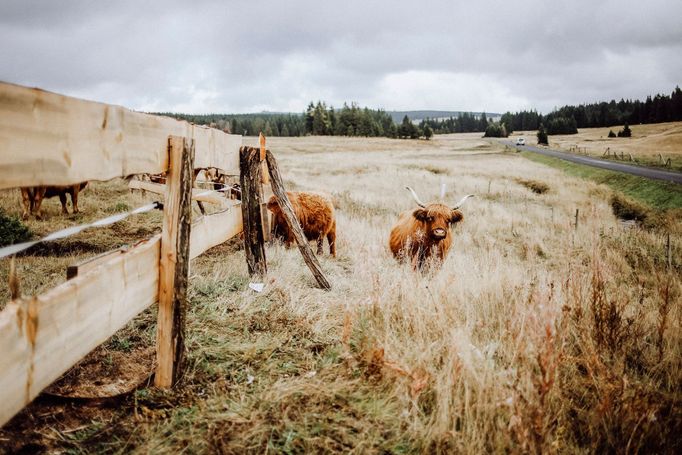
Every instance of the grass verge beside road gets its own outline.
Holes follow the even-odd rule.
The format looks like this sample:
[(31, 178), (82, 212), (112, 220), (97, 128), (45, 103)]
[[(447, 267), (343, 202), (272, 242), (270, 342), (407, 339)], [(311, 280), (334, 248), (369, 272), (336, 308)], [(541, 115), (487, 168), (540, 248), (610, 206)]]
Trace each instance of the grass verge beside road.
[(673, 183), (648, 179), (640, 177), (578, 164), (551, 157), (545, 156), (530, 152), (521, 152), (523, 156), (531, 160), (562, 170), (568, 174), (601, 183), (634, 199), (644, 203), (653, 208), (661, 210), (682, 209), (682, 186)]

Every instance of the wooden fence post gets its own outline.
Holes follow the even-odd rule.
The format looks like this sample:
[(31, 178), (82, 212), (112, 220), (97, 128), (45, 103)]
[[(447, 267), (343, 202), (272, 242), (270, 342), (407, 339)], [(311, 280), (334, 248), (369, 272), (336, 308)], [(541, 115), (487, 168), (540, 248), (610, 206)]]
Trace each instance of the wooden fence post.
[(272, 193), (268, 191), (270, 182), (269, 173), (265, 157), (266, 157), (266, 146), (265, 144), (266, 140), (261, 131), (259, 135), (259, 147), (260, 151), (259, 158), (261, 166), (261, 216), (264, 240), (267, 242), (271, 240), (271, 235), (270, 216), (267, 207), (267, 198)]
[(194, 139), (189, 140), (182, 137), (169, 136), (169, 168), (167, 181), (161, 242), (157, 339), (157, 367), (155, 377), (155, 386), (162, 388), (169, 388), (177, 382), (182, 371), (185, 347), (184, 343), (185, 321), (189, 268), (189, 256), (191, 217), (191, 200), (193, 177), (194, 153)]
[(241, 206), (243, 217), (245, 251), (249, 274), (263, 277), (267, 272), (267, 265), (265, 251), (265, 239), (263, 229), (262, 211), (261, 203), (263, 202), (261, 177), (262, 169), (259, 150), (253, 147), (241, 146), (240, 151), (240, 164)]
[(291, 204), (286, 193), (280, 173), (275, 159), (271, 152), (267, 150), (266, 157), (268, 168), (270, 173), (272, 189), (275, 196), (291, 230), (296, 240), (300, 251), (306, 263), (315, 277), (320, 287), (327, 290), (331, 289), (331, 285), (322, 272), (320, 264), (310, 248), (309, 244), (295, 215)]

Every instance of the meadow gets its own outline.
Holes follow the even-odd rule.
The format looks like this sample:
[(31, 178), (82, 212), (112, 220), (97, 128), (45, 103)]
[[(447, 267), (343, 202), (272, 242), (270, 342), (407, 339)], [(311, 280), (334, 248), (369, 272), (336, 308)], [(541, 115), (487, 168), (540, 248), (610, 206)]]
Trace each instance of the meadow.
[[(41, 397), (0, 430), (0, 447), (11, 450), (49, 450), (82, 453), (323, 453), (454, 453), (515, 452), (680, 453), (682, 426), (682, 221), (676, 206), (646, 226), (622, 222), (614, 213), (614, 200), (639, 205), (610, 188), (531, 160), (477, 134), (440, 135), (429, 141), (328, 137), (270, 138), (267, 145), (277, 157), (288, 188), (295, 190), (323, 190), (332, 194), (337, 211), (338, 258), (319, 257), (333, 290), (319, 290), (297, 250), (277, 244), (267, 245), (268, 274), (262, 294), (249, 289), (244, 253), (238, 238), (211, 250), (192, 262), (187, 334), (188, 362), (184, 377), (173, 391), (143, 387), (114, 401), (88, 402)], [(464, 220), (453, 229), (454, 246), (442, 266), (420, 274), (394, 260), (387, 248), (388, 234), (399, 213), (416, 207), (405, 186), (411, 185), (424, 201), (437, 199), (443, 182), (447, 190), (445, 200), (453, 203), (467, 193), (477, 195), (463, 206)], [(66, 265), (159, 231), (160, 213), (125, 220), (108, 230), (92, 230), (16, 259), (23, 292), (28, 295), (62, 282)], [(129, 193), (123, 181), (90, 184), (80, 198), (81, 215), (61, 216), (58, 199), (46, 201), (47, 221), (30, 220), (27, 225), (38, 234), (143, 204), (154, 197)], [(131, 322), (96, 352), (111, 376), (132, 353), (154, 344), (154, 307)], [(19, 214), (18, 190), (0, 193), (0, 207), (10, 214)], [(0, 262), (0, 278), (7, 283), (8, 261)], [(7, 286), (1, 286), (0, 301), (8, 300)], [(255, 145), (256, 138), (245, 138), (244, 144)]]

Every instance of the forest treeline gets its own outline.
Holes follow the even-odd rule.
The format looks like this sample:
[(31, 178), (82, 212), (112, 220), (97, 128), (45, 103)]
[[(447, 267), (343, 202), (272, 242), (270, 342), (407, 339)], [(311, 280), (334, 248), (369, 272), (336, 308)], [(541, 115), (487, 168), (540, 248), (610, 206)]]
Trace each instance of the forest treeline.
[(542, 123), (548, 135), (577, 133), (577, 128), (604, 127), (627, 124), (654, 123), (673, 121), (682, 121), (682, 91), (679, 86), (669, 95), (648, 96), (645, 101), (635, 100), (625, 100), (564, 106), (544, 116), (534, 110), (504, 113), (498, 122), (494, 122), (484, 114), (464, 113), (458, 116), (436, 119), (424, 119), (417, 126), (406, 115), (401, 123), (396, 124), (389, 113), (381, 109), (375, 110), (359, 107), (356, 103), (344, 104), (341, 109), (336, 109), (319, 100), (316, 104), (311, 101), (304, 113), (207, 114), (198, 115), (171, 113), (160, 114), (189, 121), (198, 124), (209, 125), (235, 134), (256, 135), (261, 131), (267, 136), (289, 136), (322, 135), (404, 138), (429, 138), (434, 134), (473, 132), (484, 132), (488, 136), (505, 136), (515, 131), (538, 130)]
[(644, 101), (636, 100), (625, 100), (576, 105), (567, 105), (555, 110), (544, 116), (534, 110), (503, 114), (499, 124), (504, 126), (507, 134), (516, 131), (538, 130), (542, 123), (548, 134), (568, 134), (577, 133), (577, 128), (608, 127), (629, 124), (645, 124), (675, 121), (682, 121), (682, 91), (678, 85), (670, 95), (660, 94), (649, 96)]
[(262, 132), (267, 136), (288, 136), (321, 135), (403, 138), (430, 138), (434, 133), (465, 132), (484, 132), (489, 121), (484, 113), (478, 116), (472, 113), (463, 113), (458, 117), (450, 117), (446, 119), (426, 119), (415, 125), (406, 114), (400, 123), (394, 122), (390, 114), (381, 109), (373, 110), (366, 107), (362, 108), (355, 103), (345, 103), (341, 109), (336, 109), (319, 100), (316, 104), (311, 102), (303, 114), (280, 113), (226, 114), (200, 114), (160, 113), (158, 114), (185, 120), (196, 124), (209, 125), (234, 134), (249, 135), (257, 135)]

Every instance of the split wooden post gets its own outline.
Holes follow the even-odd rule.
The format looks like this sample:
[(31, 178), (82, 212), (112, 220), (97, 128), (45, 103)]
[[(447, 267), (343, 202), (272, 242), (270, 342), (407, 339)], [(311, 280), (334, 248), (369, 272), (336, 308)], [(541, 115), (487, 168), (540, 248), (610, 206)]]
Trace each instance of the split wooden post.
[(575, 218), (575, 228), (576, 232), (578, 230), (579, 214), (579, 209), (576, 209)]
[(263, 230), (263, 236), (265, 241), (267, 242), (271, 240), (270, 216), (267, 207), (267, 195), (265, 190), (267, 185), (270, 183), (269, 174), (266, 161), (266, 139), (262, 132), (259, 135), (259, 158), (261, 166), (261, 215)]
[(189, 140), (182, 137), (169, 136), (169, 168), (167, 180), (160, 254), (158, 323), (157, 332), (157, 366), (154, 385), (161, 388), (168, 388), (174, 385), (180, 377), (184, 359), (184, 343), (185, 321), (189, 275), (189, 264), (191, 217), (191, 199), (193, 180), (194, 150), (194, 139)]
[(321, 288), (328, 290), (331, 289), (331, 285), (322, 272), (321, 267), (316, 257), (313, 253), (300, 225), (294, 213), (293, 208), (286, 193), (276, 160), (269, 150), (265, 152), (267, 163), (270, 174), (272, 189), (274, 194), (287, 222), (289, 228), (293, 233), (298, 245), (300, 251), (303, 256), (304, 260), (310, 269)]
[(258, 149), (252, 147), (242, 146), (240, 150), (240, 180), (242, 199), (241, 207), (243, 218), (245, 252), (249, 274), (263, 277), (267, 272), (267, 265), (265, 251), (265, 241), (261, 208), (262, 200), (262, 186), (261, 181), (262, 167), (259, 157), (260, 153)]

